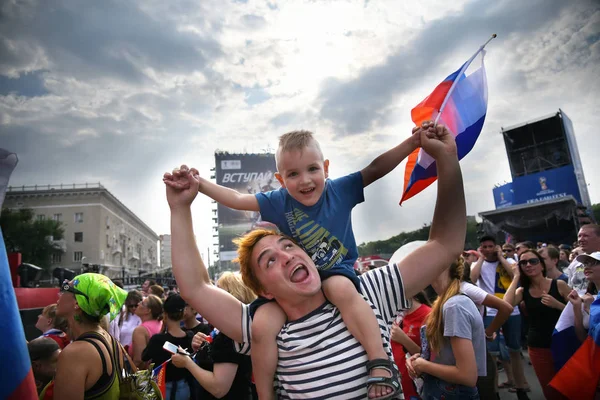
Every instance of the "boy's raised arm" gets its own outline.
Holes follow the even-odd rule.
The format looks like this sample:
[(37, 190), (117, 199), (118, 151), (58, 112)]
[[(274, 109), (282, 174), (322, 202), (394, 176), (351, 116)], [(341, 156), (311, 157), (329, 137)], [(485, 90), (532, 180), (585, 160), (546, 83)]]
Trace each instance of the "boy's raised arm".
[(243, 342), (242, 331), (242, 306), (240, 302), (227, 292), (211, 285), (208, 273), (196, 245), (192, 222), (191, 205), (198, 192), (199, 179), (197, 170), (188, 170), (186, 166), (182, 166), (180, 170), (176, 171), (172, 174), (165, 174), (163, 180), (166, 186), (167, 198), (171, 211), (172, 268), (181, 294), (185, 300), (214, 326), (235, 341)]
[(204, 178), (199, 177), (199, 192), (211, 198), (219, 203), (235, 210), (254, 211), (260, 211), (259, 205), (256, 197), (252, 194), (246, 194), (240, 193), (232, 189), (218, 185)]
[(363, 186), (366, 187), (375, 181), (386, 175), (399, 165), (399, 163), (410, 155), (419, 145), (419, 135), (413, 135), (402, 142), (402, 143), (380, 155), (361, 171), (363, 182)]

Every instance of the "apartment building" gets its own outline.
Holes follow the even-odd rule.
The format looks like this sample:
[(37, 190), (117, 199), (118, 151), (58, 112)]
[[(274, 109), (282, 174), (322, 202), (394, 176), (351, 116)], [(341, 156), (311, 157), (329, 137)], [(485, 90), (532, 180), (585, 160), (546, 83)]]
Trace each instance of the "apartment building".
[(38, 219), (52, 219), (61, 222), (64, 230), (64, 239), (56, 242), (62, 251), (53, 255), (52, 266), (79, 270), (86, 264), (99, 266), (100, 271), (111, 277), (136, 276), (156, 270), (158, 266), (157, 247), (159, 236), (100, 183), (92, 184), (48, 185), (9, 187), (5, 199), (4, 206), (11, 209), (26, 208), (32, 209)]
[(172, 266), (171, 257), (171, 235), (167, 234), (163, 234), (165, 235), (160, 235), (160, 264), (161, 270), (166, 270), (164, 269), (169, 268)]

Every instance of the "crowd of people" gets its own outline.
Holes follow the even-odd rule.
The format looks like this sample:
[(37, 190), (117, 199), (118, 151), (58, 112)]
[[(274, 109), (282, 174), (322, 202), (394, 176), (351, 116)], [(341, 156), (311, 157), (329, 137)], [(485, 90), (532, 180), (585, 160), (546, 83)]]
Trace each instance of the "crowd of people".
[[(362, 171), (338, 179), (328, 180), (328, 163), (310, 132), (300, 131), (282, 136), (276, 158), (281, 190), (243, 195), (200, 178), (197, 170), (183, 166), (164, 176), (171, 215), (172, 263), (178, 289), (166, 291), (148, 280), (139, 290), (125, 291), (100, 274), (83, 274), (63, 283), (57, 304), (45, 308), (36, 325), (44, 334), (28, 344), (41, 398), (72, 399), (118, 399), (121, 373), (132, 366), (141, 370), (165, 365), (166, 399), (264, 399), (287, 398), (354, 399), (496, 399), (501, 389), (513, 390), (518, 399), (529, 399), (524, 370), (524, 345), (547, 400), (565, 398), (549, 384), (556, 372), (556, 363), (550, 350), (553, 329), (567, 303), (574, 307), (574, 322), (580, 342), (600, 324), (595, 289), (600, 283), (600, 225), (583, 225), (575, 249), (526, 242), (498, 244), (493, 236), (481, 237), (479, 248), (465, 250), (466, 214), (464, 191), (454, 138), (444, 127), (427, 122), (413, 130), (413, 135), (400, 145), (381, 155)], [(419, 145), (437, 162), (438, 192), (428, 241), (398, 262), (357, 274), (352, 268), (357, 252), (350, 219), (351, 208), (364, 200), (363, 189), (392, 170), (405, 157)], [(236, 239), (240, 273), (225, 272), (215, 283), (211, 281), (195, 242), (190, 206), (199, 192), (233, 208), (260, 212), (263, 220), (275, 224), (278, 229), (255, 229)], [(505, 368), (508, 380), (499, 384), (497, 367)], [(173, 354), (163, 347), (169, 341), (179, 350)]]

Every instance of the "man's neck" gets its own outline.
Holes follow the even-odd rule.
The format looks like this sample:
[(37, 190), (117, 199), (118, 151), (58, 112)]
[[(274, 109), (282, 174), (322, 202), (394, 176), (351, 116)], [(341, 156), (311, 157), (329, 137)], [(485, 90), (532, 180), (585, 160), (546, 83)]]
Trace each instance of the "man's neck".
[(186, 329), (192, 329), (201, 324), (200, 323), (194, 316), (194, 318), (190, 318), (186, 320), (184, 320), (184, 325)]
[(313, 296), (309, 297), (303, 297), (293, 302), (287, 302), (283, 300), (277, 300), (278, 305), (282, 308), (287, 317), (288, 321), (292, 321), (297, 320), (307, 315), (318, 308), (325, 303), (326, 299), (322, 291), (320, 291)]
[(552, 279), (556, 279), (562, 274), (559, 269), (555, 266), (548, 266), (547, 269), (547, 274), (546, 272), (547, 277)]
[(485, 261), (490, 263), (494, 263), (499, 261), (497, 257), (498, 256), (492, 255), (494, 256), (487, 257), (486, 256)]

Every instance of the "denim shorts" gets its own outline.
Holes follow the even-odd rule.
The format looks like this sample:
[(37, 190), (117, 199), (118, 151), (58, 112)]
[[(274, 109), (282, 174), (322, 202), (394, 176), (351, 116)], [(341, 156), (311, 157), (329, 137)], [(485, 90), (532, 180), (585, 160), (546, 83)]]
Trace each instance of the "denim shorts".
[[(511, 352), (521, 352), (521, 315), (511, 315), (502, 327), (503, 334), (506, 345)], [(487, 349), (492, 355), (497, 356), (500, 352), (499, 334), (498, 337), (492, 342), (487, 342)], [(494, 318), (494, 316), (484, 316), (484, 325), (485, 327), (489, 326)]]
[(180, 380), (166, 382), (166, 395), (165, 400), (189, 400), (191, 395), (189, 386), (188, 382), (184, 379)]
[(433, 376), (425, 374), (424, 379), (423, 391), (421, 396), (422, 400), (479, 400), (480, 398), (477, 387), (470, 387), (458, 384), (450, 383)]

